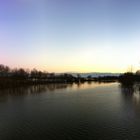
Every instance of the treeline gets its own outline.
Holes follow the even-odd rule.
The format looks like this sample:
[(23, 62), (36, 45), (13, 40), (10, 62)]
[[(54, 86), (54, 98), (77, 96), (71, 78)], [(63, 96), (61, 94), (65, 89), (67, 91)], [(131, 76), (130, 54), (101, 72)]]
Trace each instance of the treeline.
[(100, 82), (115, 82), (119, 80), (119, 76), (100, 76), (92, 79), (95, 81)]
[(140, 71), (135, 72), (137, 73), (127, 72), (122, 74), (118, 76), (104, 76), (100, 77), (100, 76), (96, 78), (94, 78), (94, 81), (102, 82), (106, 81), (104, 82), (110, 82), (117, 81), (125, 85), (130, 85), (136, 82), (140, 82)]
[(65, 73), (60, 74), (45, 72), (35, 69), (30, 70), (22, 68), (15, 68), (13, 69), (7, 66), (0, 64), (0, 88), (5, 87), (17, 86), (22, 85), (37, 84), (56, 83), (71, 83), (75, 82), (76, 83), (88, 81), (105, 82), (113, 82), (118, 81), (121, 83), (131, 84), (132, 83), (138, 81), (140, 82), (140, 72), (138, 73), (134, 73), (128, 72), (123, 74), (119, 76), (105, 76), (93, 77), (90, 75), (84, 78), (79, 74), (78, 74), (75, 76), (71, 74)]
[(17, 86), (21, 84), (23, 85), (26, 84), (35, 84), (52, 83), (61, 83), (80, 82), (85, 81), (85, 78), (83, 78), (78, 74), (77, 73), (77, 77), (72, 75), (73, 74), (62, 73), (64, 74), (59, 74), (44, 72), (36, 69), (28, 70), (21, 68), (17, 68), (11, 69), (10, 67), (0, 64), (0, 87), (7, 86), (11, 86), (15, 85)]
[(75, 77), (70, 74), (59, 74), (44, 72), (41, 71), (36, 69), (28, 70), (27, 68), (27, 70), (22, 68), (18, 68), (20, 69), (16, 68), (12, 69), (7, 66), (0, 64), (0, 78), (12, 78), (14, 80), (31, 80), (35, 81), (40, 80), (54, 80), (63, 79), (63, 80), (65, 79), (74, 80)]
[(140, 72), (132, 73), (133, 72), (129, 72), (125, 73), (121, 75), (120, 74), (119, 81), (120, 82), (127, 85), (128, 84), (132, 84), (136, 82), (140, 82)]

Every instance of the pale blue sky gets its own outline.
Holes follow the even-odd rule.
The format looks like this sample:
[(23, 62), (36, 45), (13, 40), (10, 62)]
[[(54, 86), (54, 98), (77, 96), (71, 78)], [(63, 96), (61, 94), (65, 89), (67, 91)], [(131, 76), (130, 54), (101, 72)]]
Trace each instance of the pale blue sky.
[(73, 71), (80, 72), (125, 72), (132, 64), (135, 70), (140, 67), (140, 59), (139, 55), (140, 49), (140, 1), (138, 0), (67, 0), (1, 0), (0, 3), (0, 63), (8, 65), (12, 67), (16, 67), (35, 68), (48, 71), (61, 72)]

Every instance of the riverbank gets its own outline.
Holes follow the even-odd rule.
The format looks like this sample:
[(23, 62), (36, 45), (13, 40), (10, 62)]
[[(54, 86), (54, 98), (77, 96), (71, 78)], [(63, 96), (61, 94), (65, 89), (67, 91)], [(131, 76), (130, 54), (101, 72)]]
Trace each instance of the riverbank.
[(29, 71), (22, 68), (17, 69), (12, 69), (7, 66), (1, 65), (0, 66), (0, 88), (12, 87), (26, 85), (42, 84), (57, 83), (76, 83), (93, 82), (91, 81), (98, 82), (119, 82), (125, 84), (131, 84), (135, 82), (140, 82), (140, 75), (139, 75), (129, 72), (116, 76), (111, 75), (113, 76), (108, 75), (102, 76), (94, 77), (91, 75), (87, 75), (87, 77), (82, 77), (82, 75), (78, 74), (78, 73), (74, 75), (69, 73), (64, 73), (58, 74), (45, 72), (39, 71), (35, 69)]

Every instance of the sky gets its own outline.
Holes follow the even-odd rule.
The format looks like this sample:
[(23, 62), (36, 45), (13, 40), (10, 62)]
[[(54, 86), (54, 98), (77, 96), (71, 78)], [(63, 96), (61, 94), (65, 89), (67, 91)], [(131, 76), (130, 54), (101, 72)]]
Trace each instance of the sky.
[(133, 71), (140, 69), (140, 59), (139, 55), (140, 49), (140, 0), (0, 0), (0, 64), (4, 64), (14, 68), (17, 67), (30, 68), (28, 69), (36, 68), (40, 70), (51, 72), (112, 72), (116, 73), (129, 71), (132, 65)]

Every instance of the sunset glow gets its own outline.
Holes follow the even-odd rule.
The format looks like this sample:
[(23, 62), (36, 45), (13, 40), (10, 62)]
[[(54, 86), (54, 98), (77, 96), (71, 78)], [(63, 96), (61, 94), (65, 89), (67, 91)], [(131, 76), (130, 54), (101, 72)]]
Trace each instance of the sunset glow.
[(140, 20), (139, 16), (140, 10), (139, 5), (140, 1), (136, 0), (132, 1), (126, 0), (88, 0), (90, 1), (82, 0), (79, 1), (73, 0), (6, 0), (1, 0), (0, 3), (0, 63), (13, 67), (35, 68), (52, 72), (125, 72), (132, 66), (134, 71), (140, 68), (140, 60), (139, 56), (140, 48)]

